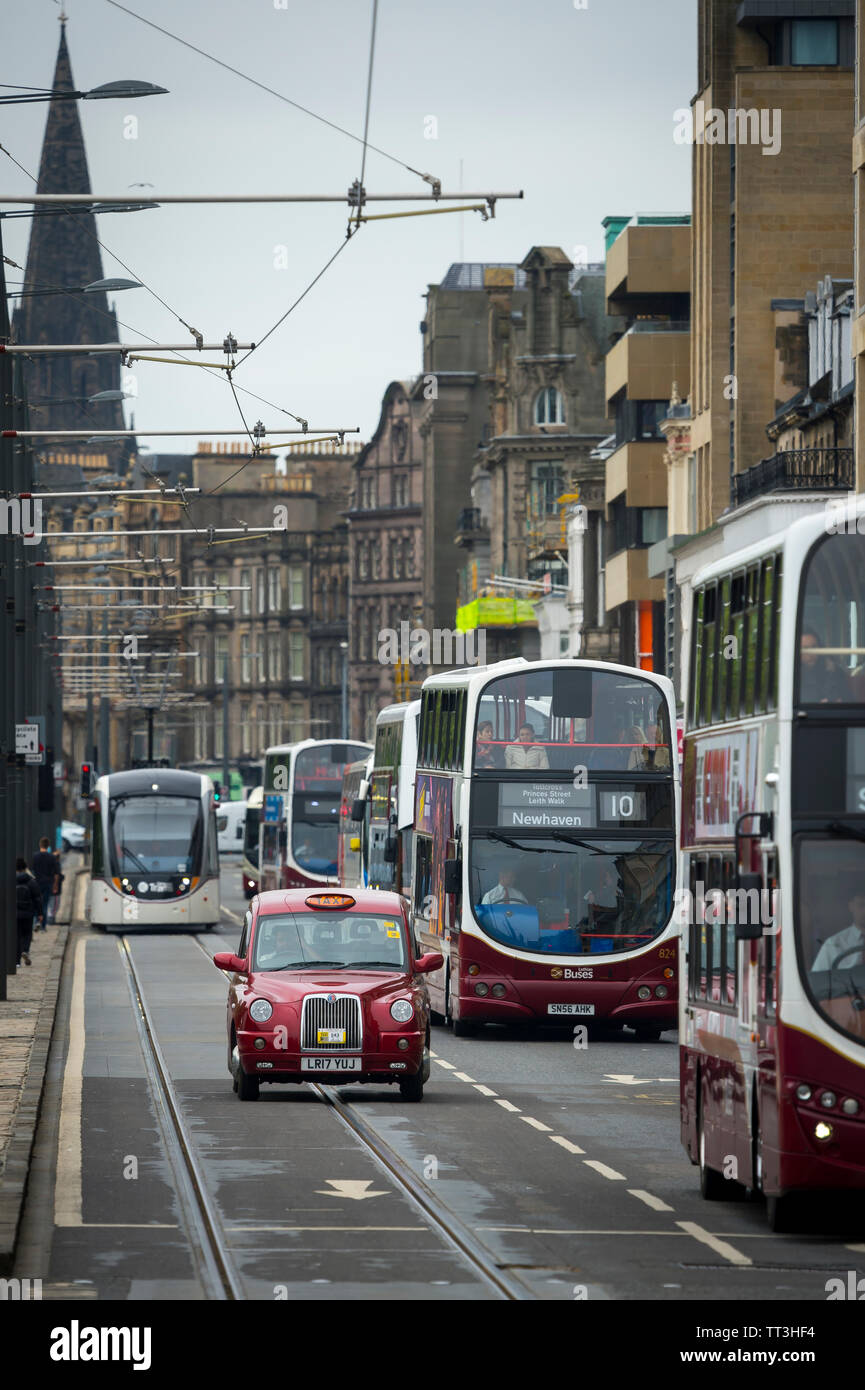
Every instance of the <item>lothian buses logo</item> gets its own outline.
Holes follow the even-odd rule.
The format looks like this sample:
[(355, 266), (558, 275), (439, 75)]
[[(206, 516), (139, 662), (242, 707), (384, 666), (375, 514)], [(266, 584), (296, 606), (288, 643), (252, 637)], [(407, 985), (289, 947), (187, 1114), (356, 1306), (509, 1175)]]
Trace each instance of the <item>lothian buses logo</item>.
[(551, 969), (551, 977), (555, 979), (561, 979), (563, 976), (563, 969), (556, 967)]

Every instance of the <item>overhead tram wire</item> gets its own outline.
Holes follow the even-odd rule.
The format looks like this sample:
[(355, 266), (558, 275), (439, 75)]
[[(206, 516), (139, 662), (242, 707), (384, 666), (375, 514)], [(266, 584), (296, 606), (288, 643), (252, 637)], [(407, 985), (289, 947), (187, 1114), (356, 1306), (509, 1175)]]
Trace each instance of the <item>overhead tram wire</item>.
[[(362, 138), (254, 78), (141, 15), (116, 0), (105, 0), (110, 5), (219, 66), (341, 134), (358, 143), (367, 143)], [(377, 146), (369, 145), (371, 150), (416, 176), (427, 182), (433, 182), (431, 175), (423, 173), (404, 161)]]
[[(355, 222), (355, 231), (359, 227), (362, 209), (366, 158), (368, 145), (368, 135), (375, 45), (377, 21), (378, 0), (373, 0), (373, 5), (366, 93), (361, 168), (358, 184), (358, 195), (357, 212)], [(349, 228), (351, 223), (351, 218), (349, 218)]]

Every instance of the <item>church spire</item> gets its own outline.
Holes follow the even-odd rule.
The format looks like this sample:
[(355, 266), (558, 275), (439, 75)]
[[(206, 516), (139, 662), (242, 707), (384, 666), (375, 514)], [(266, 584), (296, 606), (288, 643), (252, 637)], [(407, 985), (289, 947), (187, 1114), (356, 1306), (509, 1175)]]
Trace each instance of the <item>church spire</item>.
[[(34, 428), (83, 429), (125, 429), (120, 402), (88, 404), (86, 398), (100, 391), (120, 389), (119, 357), (64, 356), (34, 358), (25, 365), (24, 377)], [(74, 290), (104, 278), (95, 218), (90, 209), (67, 212), (37, 210), (33, 220), (23, 289), (27, 290)], [(86, 294), (39, 294), (21, 299), (14, 318), (13, 337), (20, 343), (62, 343), (118, 341), (116, 316), (103, 291)], [(88, 193), (92, 192), (77, 100), (67, 98), (50, 101), (37, 183), (38, 193)], [(67, 44), (65, 10), (61, 9), (61, 32), (52, 90), (56, 93), (76, 91)], [(126, 442), (105, 448), (110, 466), (125, 471)], [(81, 445), (68, 450), (77, 454), (93, 454), (99, 447)]]

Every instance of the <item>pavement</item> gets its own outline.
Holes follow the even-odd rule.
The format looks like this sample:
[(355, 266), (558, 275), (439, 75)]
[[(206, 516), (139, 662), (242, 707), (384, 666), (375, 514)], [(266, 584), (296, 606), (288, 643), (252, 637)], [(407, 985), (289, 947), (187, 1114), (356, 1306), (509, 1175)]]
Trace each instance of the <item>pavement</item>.
[(65, 877), (56, 922), (43, 931), (34, 932), (30, 968), (22, 964), (7, 980), (7, 1000), (0, 1002), (0, 1274), (9, 1273), (24, 1200), (32, 1150), (41, 1103), (64, 954), (77, 892), (85, 877), (82, 855), (67, 855), (64, 867)]

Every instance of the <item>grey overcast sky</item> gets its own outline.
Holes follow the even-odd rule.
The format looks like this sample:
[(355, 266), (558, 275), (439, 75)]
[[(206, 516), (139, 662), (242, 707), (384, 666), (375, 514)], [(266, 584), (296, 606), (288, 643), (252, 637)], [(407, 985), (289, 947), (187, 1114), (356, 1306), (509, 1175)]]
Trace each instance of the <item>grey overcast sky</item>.
[[(289, 319), (237, 373), (237, 383), (305, 417), (312, 426), (360, 426), (363, 440), (372, 436), (387, 383), (421, 369), (422, 294), (456, 261), (520, 261), (534, 243), (587, 248), (590, 261), (603, 259), (602, 218), (609, 214), (690, 210), (690, 147), (673, 143), (673, 111), (690, 103), (695, 84), (696, 0), (591, 0), (579, 10), (573, 0), (379, 0), (369, 139), (415, 168), (437, 175), (448, 192), (465, 190), (525, 190), (524, 202), (500, 203), (495, 221), (460, 213), (366, 225)], [(208, 61), (103, 0), (65, 0), (73, 76), (79, 90), (122, 78), (144, 79), (168, 88), (171, 94), (138, 101), (79, 102), (94, 193), (134, 195), (137, 182), (155, 185), (148, 193), (239, 192), (343, 193), (360, 172), (361, 146)], [(209, 339), (260, 340), (345, 238), (344, 207), (175, 207), (99, 218), (100, 237), (156, 292)], [(136, 12), (357, 134), (362, 134), (372, 0), (123, 0)], [(135, 427), (208, 431), (241, 425), (226, 384), (191, 369), (142, 364), (136, 367)], [(0, 0), (4, 23), (0, 82), (49, 86), (60, 38), (55, 0)], [(48, 105), (1, 108), (0, 142), (35, 175)], [(118, 314), (133, 333), (181, 343), (187, 332), (144, 288), (117, 295)], [(425, 191), (420, 179), (370, 151), (364, 180), (368, 192)], [(4, 252), (24, 264), (30, 219), (4, 221)], [(30, 181), (0, 153), (0, 192), (32, 192)], [(281, 417), (241, 395), (247, 419), (278, 427)], [(142, 440), (155, 452), (193, 450), (194, 439)], [(126, 274), (103, 252), (105, 275)], [(138, 118), (137, 139), (125, 138), (129, 115)]]

